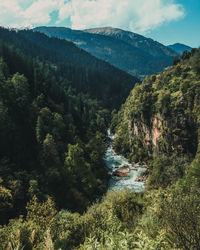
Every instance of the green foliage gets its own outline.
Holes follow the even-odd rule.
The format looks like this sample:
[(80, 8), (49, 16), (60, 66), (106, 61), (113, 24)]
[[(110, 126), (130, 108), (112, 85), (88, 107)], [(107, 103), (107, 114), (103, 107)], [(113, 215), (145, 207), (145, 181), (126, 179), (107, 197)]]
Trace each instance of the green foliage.
[(92, 247), (105, 247), (102, 249), (115, 249), (118, 247), (123, 246), (130, 247), (133, 243), (133, 235), (126, 230), (134, 230), (136, 223), (142, 212), (142, 205), (140, 199), (137, 195), (127, 191), (120, 193), (109, 192), (104, 198), (102, 202), (91, 206), (85, 214), (81, 216), (78, 214), (72, 214), (67, 211), (62, 211), (57, 214), (51, 228), (52, 239), (55, 240), (55, 248), (68, 249), (72, 249), (80, 245), (80, 249), (88, 249)]
[(177, 248), (186, 249), (199, 249), (200, 239), (199, 233), (200, 227), (200, 219), (199, 205), (200, 207), (199, 190), (196, 188), (191, 188), (188, 193), (183, 193), (181, 189), (176, 192), (172, 192), (169, 196), (164, 199), (161, 205), (161, 210), (160, 215), (162, 219), (162, 222), (165, 228), (167, 233), (172, 237), (175, 244)]
[(25, 220), (22, 216), (18, 219), (10, 220), (8, 224), (0, 228), (0, 244), (3, 249), (7, 249), (11, 250), (16, 249), (22, 250), (23, 249), (27, 250), (36, 249), (49, 249), (44, 247), (51, 247), (50, 249), (53, 249), (52, 244), (51, 237), (49, 232), (49, 228), (51, 225), (57, 212), (55, 208), (55, 204), (49, 197), (44, 203), (40, 203), (36, 197), (34, 196), (32, 200), (27, 204), (27, 215)]
[(42, 162), (44, 165), (44, 167), (51, 168), (58, 168), (60, 165), (60, 161), (58, 153), (56, 147), (56, 145), (52, 136), (53, 135), (47, 134), (45, 140), (43, 141), (42, 154)]
[(200, 196), (198, 187), (186, 185), (181, 182), (170, 187), (166, 190), (151, 191), (144, 194), (137, 194), (129, 191), (117, 192), (110, 192), (99, 202), (91, 206), (84, 215), (63, 210), (57, 213), (51, 198), (42, 203), (39, 202), (35, 196), (27, 205), (27, 216), (25, 221), (21, 216), (19, 219), (11, 220), (8, 225), (0, 228), (0, 243), (4, 248), (13, 249), (45, 249), (120, 249), (167, 249), (199, 249), (199, 228), (200, 224), (199, 215), (199, 208)]
[(24, 76), (19, 74), (20, 73), (16, 73), (12, 78), (11, 81), (14, 87), (15, 93), (15, 97), (16, 103), (20, 110), (21, 109), (26, 109), (26, 107), (28, 104), (30, 94), (29, 91), (29, 85), (27, 80)]
[(35, 196), (33, 196), (32, 200), (27, 204), (26, 208), (27, 212), (27, 216), (26, 217), (27, 221), (31, 221), (36, 224), (42, 229), (49, 227), (49, 225), (53, 222), (54, 216), (55, 216), (57, 212), (55, 208), (55, 203), (49, 198), (43, 203), (39, 203), (37, 197)]
[[(100, 92), (94, 93), (94, 85), (105, 82), (107, 86), (114, 81), (111, 75), (104, 75), (100, 67), (110, 67), (106, 64), (77, 49), (74, 45), (53, 39), (57, 47), (50, 50), (38, 50), (41, 45), (36, 44), (35, 36), (45, 45), (48, 38), (40, 34), (26, 32), (18, 33), (4, 29), (0, 29), (0, 37), (4, 42), (0, 41), (0, 97), (0, 162), (4, 162), (1, 166), (0, 175), (4, 181), (2, 192), (9, 190), (12, 200), (12, 204), (7, 211), (2, 211), (1, 222), (6, 223), (9, 217), (14, 217), (24, 212), (27, 201), (35, 195), (42, 199), (48, 195), (53, 197), (58, 207), (83, 212), (89, 204), (106, 191), (108, 178), (107, 170), (103, 158), (106, 146), (105, 142), (106, 130), (110, 117), (110, 105), (106, 100), (110, 100), (112, 92), (108, 93), (107, 97), (101, 96)], [(60, 50), (58, 46), (61, 42), (66, 54), (69, 49), (73, 55), (74, 51), (83, 56), (78, 66), (72, 66), (73, 62), (77, 62), (77, 57), (72, 58), (67, 64), (62, 54), (52, 59), (52, 50)], [(89, 68), (83, 67), (83, 57), (88, 63)], [(123, 73), (111, 67), (115, 72), (124, 77)], [(8, 37), (13, 38), (9, 40), (11, 46), (6, 43)], [(67, 165), (64, 159), (69, 157)], [(124, 99), (126, 90), (122, 95)], [(97, 66), (93, 65), (96, 60)], [(84, 77), (87, 72), (88, 78)]]
[(12, 208), (13, 204), (12, 205), (13, 201), (13, 197), (11, 192), (12, 191), (8, 189), (3, 185), (3, 181), (0, 177), (0, 218), (2, 222), (4, 219), (5, 214), (9, 211), (10, 208)]
[(147, 186), (148, 188), (152, 188), (155, 189), (160, 187), (165, 188), (169, 185), (175, 182), (179, 179), (183, 177), (188, 164), (189, 164), (190, 160), (190, 158), (186, 156), (179, 156), (175, 154), (169, 157), (170, 156), (165, 156), (165, 155), (158, 157), (151, 162), (150, 166), (151, 168), (150, 173), (151, 173), (148, 179)]
[[(159, 159), (152, 165), (152, 177), (150, 177), (149, 186), (158, 187), (160, 186), (165, 187), (184, 175), (184, 157), (188, 158), (187, 162), (194, 158), (198, 148), (199, 140), (199, 126), (198, 121), (200, 106), (199, 100), (200, 94), (200, 89), (199, 85), (200, 77), (197, 68), (199, 64), (199, 48), (190, 52), (186, 51), (175, 65), (166, 69), (163, 73), (161, 73), (156, 76), (150, 76), (145, 79), (141, 85), (136, 85), (131, 92), (125, 103), (117, 114), (113, 114), (113, 118), (111, 123), (111, 127), (113, 131), (117, 136), (114, 142), (114, 147), (116, 151), (121, 153), (131, 161), (137, 161), (150, 160), (157, 157)], [(177, 155), (179, 159), (175, 160), (170, 159), (173, 155)], [(163, 161), (161, 155), (167, 158)]]
[[(200, 216), (199, 212), (200, 202), (200, 166), (199, 162), (200, 138), (200, 81), (198, 69), (199, 50), (192, 50), (191, 54), (185, 53), (180, 60), (180, 63), (158, 75), (146, 78), (141, 85), (136, 85), (127, 100), (118, 113), (114, 112), (111, 127), (118, 134), (113, 147), (133, 161), (148, 160), (150, 177), (147, 182), (147, 191), (139, 195), (130, 191), (116, 192), (109, 192), (98, 202), (92, 205), (107, 189), (108, 175), (103, 159), (106, 146), (106, 129), (110, 120), (110, 107), (117, 107), (113, 93), (114, 79), (109, 74), (101, 75), (103, 65), (99, 61), (100, 72), (94, 65), (82, 70), (64, 62), (62, 55), (52, 58), (49, 52), (50, 48), (59, 54), (65, 47), (63, 54), (68, 56), (65, 42), (54, 40), (41, 54), (44, 58), (35, 58), (37, 49), (41, 49), (38, 40), (42, 43), (48, 38), (29, 32), (11, 32), (4, 30), (0, 34), (5, 40), (12, 37), (14, 45), (22, 43), (19, 47), (26, 52), (26, 56), (14, 48), (0, 42), (0, 84), (0, 218), (2, 226), (0, 226), (0, 245), (2, 249), (143, 249), (199, 249)], [(106, 94), (98, 93), (96, 78), (108, 87), (103, 90)], [(85, 62), (95, 62), (85, 54)], [(76, 50), (74, 46), (67, 44), (72, 50)], [(125, 96), (125, 91), (120, 98), (121, 101)], [(76, 63), (78, 57), (71, 60)]]

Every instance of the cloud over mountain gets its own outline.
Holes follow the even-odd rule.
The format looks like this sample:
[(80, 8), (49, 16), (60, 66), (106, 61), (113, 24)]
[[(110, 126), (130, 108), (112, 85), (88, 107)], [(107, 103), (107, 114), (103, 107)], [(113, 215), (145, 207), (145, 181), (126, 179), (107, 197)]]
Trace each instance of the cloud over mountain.
[(77, 29), (82, 29), (103, 26), (108, 26), (118, 27), (124, 29), (128, 29), (132, 31), (140, 33), (144, 33), (161, 25), (165, 22), (176, 20), (183, 16), (184, 12), (183, 8), (180, 4), (176, 4), (171, 0), (114, 0), (98, 0), (94, 1), (88, 0), (85, 1), (81, 0), (72, 0), (66, 4), (65, 4), (64, 8), (60, 10), (60, 19), (66, 18), (67, 16), (71, 18), (72, 28)]
[(73, 29), (81, 29), (104, 26), (111, 26), (129, 30), (143, 34), (161, 25), (166, 22), (174, 21), (184, 16), (184, 10), (182, 5), (178, 4), (173, 0), (104, 0), (67, 0), (69, 1), (61, 0), (31, 0), (27, 2), (26, 0), (12, 0), (12, 4), (6, 0), (0, 0), (0, 25), (16, 27), (25, 26), (47, 25), (52, 19), (51, 13), (55, 11), (58, 13), (57, 18), (54, 22), (58, 24), (66, 20), (71, 20), (71, 25)]

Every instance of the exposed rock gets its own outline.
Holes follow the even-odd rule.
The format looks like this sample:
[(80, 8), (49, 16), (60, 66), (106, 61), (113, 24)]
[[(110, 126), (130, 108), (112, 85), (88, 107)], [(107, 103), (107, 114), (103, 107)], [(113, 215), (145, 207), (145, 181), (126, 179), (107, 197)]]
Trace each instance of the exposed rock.
[(134, 170), (139, 167), (147, 168), (148, 170), (149, 166), (144, 162), (140, 162), (132, 164), (132, 167), (129, 169)]
[(137, 170), (137, 169), (134, 164), (130, 167), (130, 170)]
[(129, 173), (130, 171), (130, 167), (127, 165), (125, 165), (119, 168), (118, 169), (119, 172), (125, 173)]
[(118, 171), (113, 172), (113, 176), (124, 177), (128, 177), (128, 174), (123, 172), (121, 172), (117, 170)]
[(157, 116), (152, 117), (152, 142), (154, 146), (157, 146), (158, 139), (161, 137), (161, 126), (162, 126), (161, 122), (161, 118), (159, 114), (155, 115)]
[(146, 182), (149, 175), (149, 172), (145, 171), (147, 172), (142, 173), (142, 175), (137, 178), (136, 181), (139, 182)]

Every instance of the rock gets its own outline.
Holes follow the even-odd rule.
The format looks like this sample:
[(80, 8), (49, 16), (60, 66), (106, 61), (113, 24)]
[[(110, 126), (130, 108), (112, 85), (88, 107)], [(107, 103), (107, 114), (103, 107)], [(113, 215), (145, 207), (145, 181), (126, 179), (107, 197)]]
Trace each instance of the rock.
[(111, 148), (111, 152), (116, 155), (116, 152), (112, 149)]
[(117, 170), (118, 171), (113, 172), (113, 176), (124, 177), (128, 177), (128, 174), (126, 173), (121, 172)]
[(125, 165), (123, 166), (119, 168), (118, 167), (118, 172), (125, 173), (129, 173), (130, 171), (130, 167), (127, 165)]
[(137, 168), (133, 165), (129, 168), (132, 170), (137, 170)]
[(134, 166), (134, 167), (139, 168), (137, 167), (147, 168), (148, 169), (149, 168), (147, 164), (144, 162), (137, 162), (139, 163), (135, 163)]
[(136, 168), (141, 166), (140, 165), (139, 163), (135, 163), (134, 165)]
[(147, 172), (143, 172), (145, 173), (141, 173), (143, 174), (137, 178), (136, 181), (139, 182), (146, 182), (149, 175), (149, 173)]
[(137, 178), (136, 181), (138, 182), (142, 182), (143, 181), (143, 177), (141, 176)]
[(129, 169), (129, 165), (124, 165), (119, 168), (120, 169)]

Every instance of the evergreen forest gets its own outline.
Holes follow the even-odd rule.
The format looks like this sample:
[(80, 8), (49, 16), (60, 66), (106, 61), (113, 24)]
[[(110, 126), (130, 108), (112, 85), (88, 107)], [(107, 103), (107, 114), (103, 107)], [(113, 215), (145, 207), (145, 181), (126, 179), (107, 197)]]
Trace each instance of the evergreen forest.
[[(29, 30), (19, 30), (0, 28), (0, 250), (30, 250), (34, 249), (57, 250), (85, 250), (151, 249), (160, 250), (171, 249), (196, 250), (200, 249), (200, 49), (187, 50), (179, 57), (174, 58), (173, 66), (166, 68), (164, 72), (146, 77), (142, 83), (136, 78), (85, 52), (72, 43), (56, 38), (50, 38), (43, 34)], [(145, 192), (136, 193), (126, 189), (120, 192), (107, 191), (110, 175), (103, 159), (108, 145), (107, 131), (109, 127), (116, 136), (113, 145), (115, 152), (124, 155), (131, 162), (146, 162), (148, 166), (145, 173), (148, 177)]]

